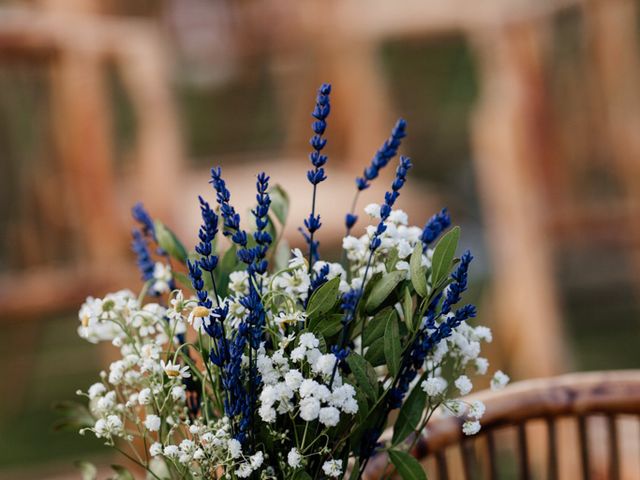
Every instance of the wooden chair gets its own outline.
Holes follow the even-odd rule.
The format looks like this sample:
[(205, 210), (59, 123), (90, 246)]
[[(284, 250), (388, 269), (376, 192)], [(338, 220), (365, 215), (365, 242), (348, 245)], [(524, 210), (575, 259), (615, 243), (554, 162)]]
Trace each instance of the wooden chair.
[[(424, 436), (417, 443), (413, 453), (424, 465), (430, 480), (465, 480), (510, 478), (531, 479), (640, 479), (640, 433), (638, 429), (640, 418), (640, 370), (568, 374), (548, 379), (540, 379), (518, 382), (498, 392), (484, 391), (472, 396), (468, 400), (482, 400), (486, 406), (481, 433), (469, 438), (462, 433), (462, 420), (451, 416), (440, 416), (431, 421)], [(380, 473), (371, 471), (367, 479), (380, 478)]]

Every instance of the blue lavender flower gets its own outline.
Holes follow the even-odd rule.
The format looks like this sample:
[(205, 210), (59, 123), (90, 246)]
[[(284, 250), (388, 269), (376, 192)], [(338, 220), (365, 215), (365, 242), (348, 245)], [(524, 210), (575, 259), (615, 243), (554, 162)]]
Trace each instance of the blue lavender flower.
[(319, 244), (314, 238), (314, 234), (321, 227), (320, 216), (315, 214), (317, 185), (327, 179), (324, 168), (327, 161), (327, 156), (321, 153), (325, 146), (327, 141), (323, 136), (327, 126), (326, 119), (330, 112), (330, 100), (331, 84), (324, 84), (319, 88), (316, 100), (316, 104), (312, 115), (316, 120), (313, 122), (312, 127), (314, 134), (310, 141), (310, 143), (314, 151), (310, 153), (309, 158), (314, 168), (307, 172), (307, 179), (313, 185), (312, 204), (311, 212), (309, 216), (304, 222), (307, 232), (300, 230), (309, 247), (309, 271), (312, 271), (313, 262), (318, 259), (318, 248)]
[(365, 168), (362, 177), (356, 177), (356, 183), (357, 189), (352, 204), (351, 211), (345, 215), (345, 223), (348, 236), (350, 231), (357, 221), (358, 217), (354, 212), (360, 192), (368, 188), (373, 180), (378, 177), (380, 170), (382, 170), (396, 154), (401, 143), (401, 139), (406, 136), (406, 121), (400, 118), (396, 123), (392, 130), (391, 135), (384, 143), (374, 156), (369, 166)]
[(443, 231), (451, 225), (451, 219), (445, 207), (442, 210), (431, 217), (425, 225), (421, 236), (421, 240), (425, 249), (434, 241), (438, 238)]
[(391, 191), (385, 192), (385, 200), (380, 209), (380, 216), (381, 218), (370, 244), (369, 248), (372, 254), (381, 244), (381, 236), (386, 230), (386, 226), (384, 222), (387, 220), (392, 210), (393, 205), (399, 196), (400, 191), (406, 181), (406, 177), (409, 170), (412, 166), (410, 159), (404, 156), (400, 158), (400, 163), (396, 170), (396, 175), (393, 181)]
[[(341, 308), (343, 312), (343, 316), (342, 320), (343, 326), (340, 344), (340, 348), (344, 348), (347, 338), (348, 325), (355, 317), (358, 305), (360, 300), (363, 295), (369, 270), (370, 270), (375, 252), (381, 245), (381, 236), (386, 230), (385, 222), (388, 218), (396, 201), (400, 194), (400, 192), (406, 181), (406, 177), (412, 165), (409, 158), (402, 156), (396, 170), (396, 174), (391, 186), (391, 190), (385, 193), (385, 200), (380, 209), (380, 213), (381, 219), (371, 240), (369, 248), (370, 252), (360, 288), (356, 289), (351, 289), (342, 296)], [(331, 387), (335, 375), (338, 363), (336, 362), (332, 374), (330, 385)]]
[(137, 259), (137, 265), (141, 273), (141, 279), (145, 282), (153, 279), (155, 264), (152, 259), (148, 248), (148, 244), (142, 232), (138, 229), (134, 229), (132, 232), (133, 239), (132, 243), (132, 247)]
[(399, 119), (393, 128), (390, 136), (376, 153), (372, 160), (370, 165), (364, 170), (362, 177), (355, 178), (358, 192), (369, 188), (371, 181), (378, 177), (380, 170), (387, 166), (390, 160), (396, 155), (402, 139), (406, 136), (406, 121), (403, 119)]
[(253, 249), (254, 255), (252, 270), (257, 274), (263, 274), (267, 271), (268, 263), (265, 258), (268, 250), (272, 242), (272, 237), (266, 230), (269, 222), (268, 215), (271, 203), (271, 199), (268, 193), (269, 183), (270, 177), (263, 172), (257, 176), (257, 194), (256, 196), (257, 204), (256, 208), (252, 211), (256, 224), (256, 230), (253, 235), (256, 245)]
[(155, 228), (154, 223), (151, 217), (145, 209), (141, 202), (138, 202), (132, 207), (131, 212), (134, 220), (138, 222), (142, 227), (142, 231), (145, 236), (151, 235), (155, 241)]
[(187, 260), (188, 275), (198, 298), (198, 304), (207, 308), (212, 308), (212, 303), (206, 290), (204, 281), (202, 278), (202, 270), (198, 261), (192, 262)]
[(218, 256), (213, 255), (213, 242), (218, 231), (218, 217), (207, 202), (199, 195), (200, 206), (203, 223), (199, 230), (199, 243), (195, 248), (196, 252), (202, 256), (198, 263), (202, 269), (211, 273), (216, 268), (218, 261)]
[(310, 291), (307, 297), (307, 301), (309, 299), (311, 294), (321, 286), (325, 284), (328, 280), (328, 276), (330, 272), (330, 268), (329, 264), (324, 264), (316, 273), (311, 279), (310, 284)]
[(459, 302), (462, 294), (467, 289), (467, 277), (469, 265), (473, 259), (471, 252), (467, 250), (461, 257), (457, 268), (451, 275), (453, 282), (448, 285), (446, 289), (446, 295), (441, 308), (441, 315), (445, 315), (450, 312), (452, 306)]
[(210, 182), (213, 186), (216, 192), (216, 199), (219, 205), (224, 227), (223, 234), (231, 239), (234, 243), (242, 248), (246, 248), (248, 239), (246, 232), (240, 228), (240, 215), (236, 212), (234, 208), (230, 203), (231, 195), (222, 176), (221, 167), (211, 168), (211, 178)]

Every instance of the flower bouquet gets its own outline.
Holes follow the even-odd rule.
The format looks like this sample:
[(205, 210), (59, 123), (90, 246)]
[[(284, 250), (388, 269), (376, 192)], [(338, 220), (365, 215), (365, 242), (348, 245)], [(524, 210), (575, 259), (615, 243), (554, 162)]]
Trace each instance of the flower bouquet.
[[(408, 158), (400, 157), (394, 179), (380, 204), (369, 204), (364, 210), (371, 222), (359, 236), (353, 234), (358, 196), (395, 157), (407, 127), (401, 119), (357, 182), (352, 210), (347, 213), (340, 262), (321, 261), (316, 233), (322, 225), (315, 200), (318, 187), (326, 180), (325, 131), (330, 110), (330, 85), (320, 87), (313, 115), (310, 161), (307, 177), (312, 189), (311, 212), (300, 230), (307, 248), (290, 250), (281, 238), (290, 200), (263, 172), (257, 176), (255, 209), (251, 210), (251, 228), (242, 225), (219, 167), (212, 169), (210, 183), (215, 193), (215, 206), (199, 197), (202, 222), (194, 252), (188, 252), (172, 231), (136, 204), (132, 214), (141, 227), (133, 231), (133, 246), (145, 285), (139, 295), (125, 289), (100, 299), (89, 297), (80, 310), (79, 335), (91, 342), (111, 342), (122, 354), (85, 393), (89, 406), (74, 410), (82, 433), (90, 432), (143, 468), (151, 479), (360, 479), (371, 457), (386, 451), (390, 472), (406, 479), (426, 478), (420, 464), (408, 453), (436, 410), (461, 417), (465, 434), (478, 433), (484, 405), (458, 399), (473, 389), (468, 374), (486, 374), (489, 362), (480, 356), (481, 341), (491, 341), (490, 329), (467, 323), (477, 312), (473, 305), (460, 305), (472, 257), (468, 251), (455, 258), (460, 228), (452, 228), (446, 209), (436, 214), (423, 227), (409, 226), (406, 213), (394, 208), (412, 164)], [(84, 477), (91, 478), (96, 469), (83, 462)], [(123, 467), (116, 467), (117, 478), (133, 478)], [(507, 378), (499, 372), (492, 382), (499, 387)]]

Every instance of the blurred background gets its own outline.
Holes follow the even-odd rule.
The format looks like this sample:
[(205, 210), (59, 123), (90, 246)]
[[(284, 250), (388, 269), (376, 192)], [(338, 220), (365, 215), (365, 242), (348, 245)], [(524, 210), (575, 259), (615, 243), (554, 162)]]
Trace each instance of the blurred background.
[[(479, 305), (481, 321), (495, 330), (489, 358), (517, 380), (574, 371), (640, 367), (640, 111), (639, 2), (628, 0), (403, 0), (286, 1), (282, 0), (0, 0), (0, 366), (0, 479), (78, 478), (71, 463), (84, 457), (105, 466), (115, 460), (95, 439), (53, 431), (55, 402), (74, 398), (76, 389), (88, 387), (113, 353), (77, 338), (77, 308), (86, 296), (141, 285), (129, 249), (131, 204), (141, 199), (153, 216), (174, 227), (188, 246), (194, 245), (198, 222), (197, 194), (212, 198), (207, 169), (221, 164), (240, 212), (252, 204), (255, 173), (264, 169), (294, 197), (286, 236), (292, 245), (301, 244), (297, 230), (310, 205), (310, 188), (304, 179), (314, 93), (321, 81), (334, 84), (328, 133), (329, 179), (321, 188), (322, 248), (328, 257), (339, 247), (343, 218), (355, 187), (353, 181), (383, 142), (398, 116), (407, 119), (409, 134), (400, 150), (416, 164), (401, 205), (419, 226), (444, 205), (463, 228), (463, 246), (475, 251), (471, 294)], [(388, 174), (362, 198), (360, 207), (382, 198)]]

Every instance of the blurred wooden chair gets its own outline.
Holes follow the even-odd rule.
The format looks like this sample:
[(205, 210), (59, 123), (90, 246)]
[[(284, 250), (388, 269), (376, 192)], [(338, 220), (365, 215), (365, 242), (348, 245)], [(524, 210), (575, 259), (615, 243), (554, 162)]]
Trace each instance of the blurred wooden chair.
[(498, 392), (485, 391), (471, 396), (467, 400), (482, 400), (486, 406), (481, 433), (470, 438), (461, 433), (462, 421), (452, 416), (437, 416), (430, 422), (425, 434), (418, 442), (414, 452), (426, 467), (430, 478), (439, 480), (458, 479), (474, 480), (479, 479), (517, 478), (630, 480), (640, 478), (640, 461), (638, 454), (640, 447), (640, 370), (568, 374), (548, 379), (538, 379), (515, 383)]
[[(48, 0), (39, 8), (3, 8), (0, 14), (0, 59), (9, 62), (14, 58), (46, 65), (49, 69), (53, 150), (45, 160), (55, 165), (47, 165), (55, 174), (48, 184), (48, 210), (51, 224), (67, 223), (69, 231), (64, 239), (75, 256), (64, 263), (48, 258), (21, 270), (0, 274), (0, 314), (4, 317), (35, 318), (43, 313), (64, 309), (76, 304), (89, 294), (101, 294), (110, 289), (121, 287), (123, 282), (135, 275), (131, 262), (127, 261), (129, 221), (127, 213), (133, 198), (144, 198), (151, 211), (165, 219), (173, 210), (173, 204), (165, 193), (174, 187), (183, 158), (170, 86), (166, 50), (161, 33), (147, 21), (99, 16), (95, 1)], [(137, 125), (135, 143), (132, 149), (133, 166), (125, 171), (125, 178), (116, 171), (107, 76), (110, 66), (118, 73), (131, 102)], [(20, 292), (31, 291), (30, 302), (23, 302)], [(33, 231), (19, 233), (28, 237)], [(42, 229), (49, 234), (51, 225)]]

